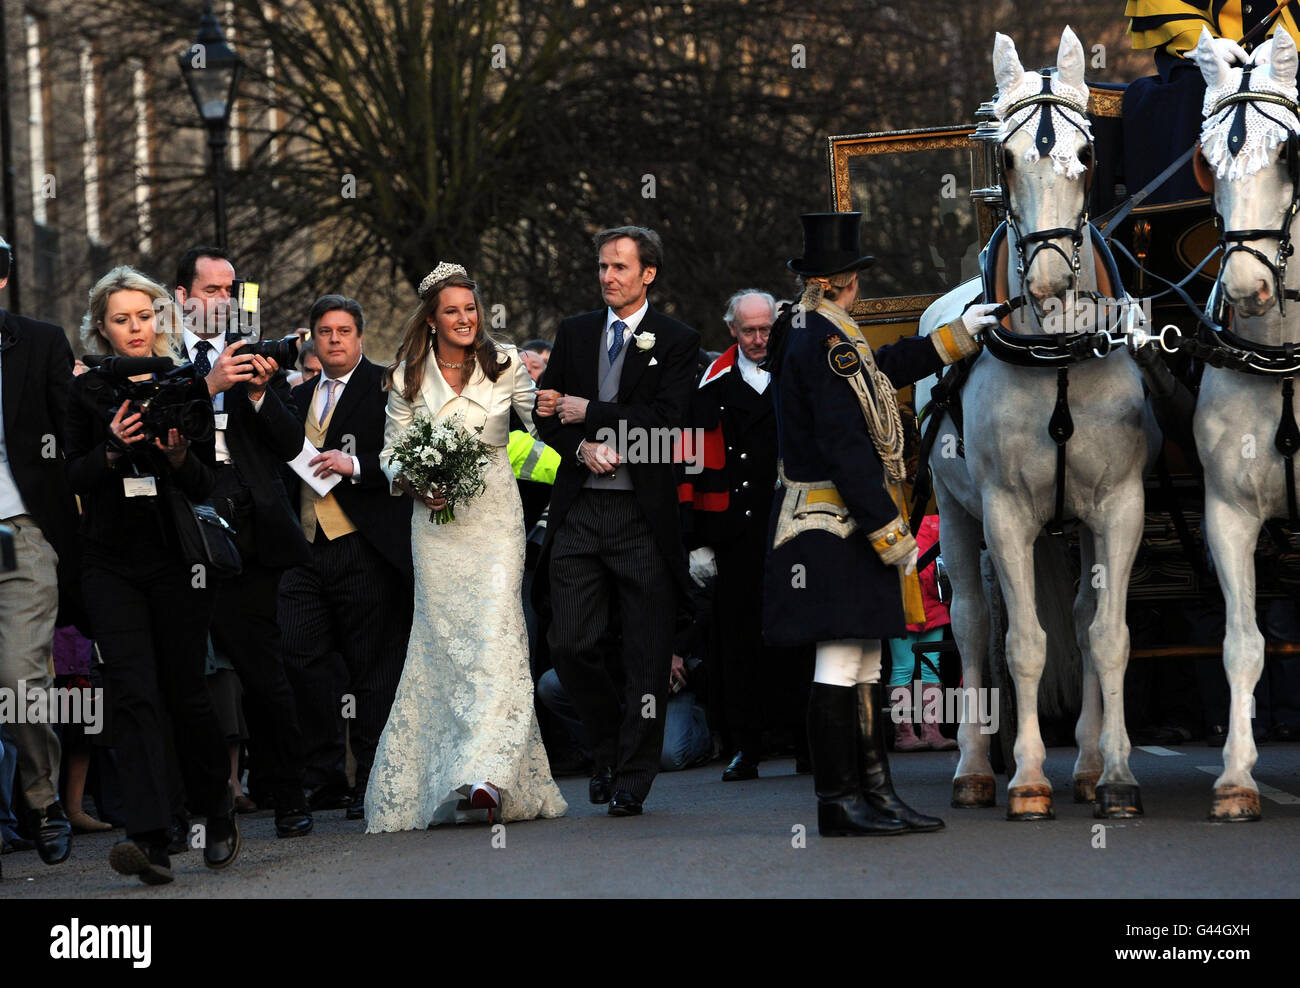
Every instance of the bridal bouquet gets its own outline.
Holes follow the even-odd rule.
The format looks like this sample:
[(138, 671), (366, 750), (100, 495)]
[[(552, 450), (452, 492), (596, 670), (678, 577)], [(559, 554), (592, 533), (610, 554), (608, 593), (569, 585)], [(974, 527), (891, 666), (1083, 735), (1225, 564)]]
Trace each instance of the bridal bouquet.
[(480, 439), (464, 427), (461, 415), (456, 415), (435, 423), (426, 416), (419, 416), (402, 434), (394, 445), (389, 465), (397, 464), (400, 473), (416, 491), (427, 493), (435, 491), (446, 500), (445, 508), (431, 512), (430, 520), (438, 524), (453, 521), (456, 506), (468, 502), (483, 492), (486, 486), (484, 474), (491, 448)]

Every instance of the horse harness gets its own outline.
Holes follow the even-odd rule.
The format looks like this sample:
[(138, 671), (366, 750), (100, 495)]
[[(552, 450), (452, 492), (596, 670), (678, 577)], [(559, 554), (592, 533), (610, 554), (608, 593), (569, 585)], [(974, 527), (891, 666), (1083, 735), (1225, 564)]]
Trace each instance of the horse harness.
[[(1294, 409), (1295, 377), (1300, 371), (1300, 343), (1268, 344), (1252, 342), (1226, 329), (1230, 317), (1221, 284), (1228, 257), (1235, 252), (1249, 253), (1268, 269), (1272, 277), (1280, 315), (1285, 316), (1287, 301), (1300, 301), (1300, 291), (1285, 286), (1287, 262), (1295, 251), (1290, 230), (1300, 208), (1300, 134), (1259, 104), (1276, 104), (1300, 120), (1300, 104), (1281, 95), (1249, 89), (1253, 65), (1244, 66), (1239, 90), (1220, 99), (1206, 116), (1207, 120), (1232, 107), (1233, 116), (1228, 133), (1228, 152), (1235, 157), (1245, 143), (1247, 109), (1260, 113), (1287, 132), (1287, 164), (1292, 196), (1279, 228), (1229, 230), (1216, 204), (1213, 208), (1219, 247), (1224, 252), (1212, 292), (1216, 305), (1209, 319), (1201, 319), (1202, 326), (1196, 337), (1176, 337), (1172, 345), (1160, 339), (1165, 351), (1184, 350), (1211, 366), (1255, 375), (1282, 379), (1282, 407), (1273, 445), (1284, 461), (1288, 524), (1293, 528), (1299, 525), (1294, 456), (1300, 449), (1300, 430)], [(1195, 160), (1198, 181), (1206, 192), (1213, 191), (1213, 174), (1199, 153)], [(1271, 259), (1248, 242), (1269, 239), (1278, 240), (1277, 254)]]
[[(1075, 430), (1068, 395), (1070, 365), (1089, 359), (1105, 357), (1125, 340), (1124, 334), (1113, 335), (1108, 327), (1092, 332), (1041, 334), (1015, 334), (999, 323), (983, 331), (984, 346), (996, 359), (1018, 366), (1057, 369), (1057, 397), (1048, 424), (1048, 433), (1056, 448), (1054, 512), (1044, 530), (1051, 535), (1062, 535), (1067, 531), (1064, 505), (1067, 445)], [(1007, 223), (997, 229), (980, 257), (984, 300), (1003, 303), (1006, 316), (1028, 303), (1023, 293), (1015, 299), (1006, 299), (1005, 274), (999, 261), (1006, 253)], [(974, 357), (953, 366), (931, 393), (935, 411), (947, 411), (958, 433), (958, 455), (964, 456), (960, 394)], [(1117, 266), (1099, 230), (1088, 223), (1100, 276), (1114, 287), (1120, 284)], [(924, 436), (921, 454), (926, 459), (933, 446), (942, 414), (935, 414)], [(1097, 293), (1089, 293), (1098, 302), (1103, 296)]]

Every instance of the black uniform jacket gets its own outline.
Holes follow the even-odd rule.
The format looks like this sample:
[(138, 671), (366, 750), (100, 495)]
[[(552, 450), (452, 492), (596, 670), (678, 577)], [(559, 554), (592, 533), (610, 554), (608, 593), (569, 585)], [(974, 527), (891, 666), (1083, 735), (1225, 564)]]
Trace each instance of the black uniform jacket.
[[(827, 337), (845, 338), (835, 324), (817, 312), (810, 312), (803, 327), (791, 328), (779, 377), (775, 382), (780, 456), (787, 479), (807, 483), (833, 483), (842, 505), (821, 501), (806, 506), (794, 520), (799, 533), (787, 538), (791, 519), (782, 519), (798, 503), (798, 491), (783, 486), (774, 500), (764, 587), (764, 636), (770, 645), (790, 646), (837, 639), (898, 637), (906, 634), (898, 567), (882, 561), (872, 543), (872, 533), (896, 530), (902, 519), (886, 488), (882, 462), (873, 445), (860, 404), (849, 382), (832, 371), (827, 359)], [(899, 389), (939, 370), (944, 362), (932, 337), (913, 337), (879, 349), (876, 364)], [(813, 527), (801, 525), (800, 518), (813, 520)]]

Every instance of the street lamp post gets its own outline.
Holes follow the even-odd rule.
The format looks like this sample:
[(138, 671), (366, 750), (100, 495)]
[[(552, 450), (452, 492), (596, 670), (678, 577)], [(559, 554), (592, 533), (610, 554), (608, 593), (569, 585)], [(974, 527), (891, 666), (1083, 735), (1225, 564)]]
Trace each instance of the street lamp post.
[(225, 155), (230, 116), (244, 67), (243, 61), (226, 43), (211, 3), (207, 2), (204, 6), (196, 42), (179, 56), (180, 69), (201, 119), (208, 130), (208, 142), (213, 164), (214, 209), (217, 246), (223, 249), (227, 247), (227, 226), (225, 200)]

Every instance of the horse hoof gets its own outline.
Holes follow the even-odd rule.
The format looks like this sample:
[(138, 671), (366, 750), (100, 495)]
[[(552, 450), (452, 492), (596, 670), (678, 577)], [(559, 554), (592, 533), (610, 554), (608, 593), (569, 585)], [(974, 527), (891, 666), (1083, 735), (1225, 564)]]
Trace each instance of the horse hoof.
[(1073, 780), (1073, 799), (1075, 803), (1091, 803), (1096, 801), (1096, 794), (1097, 786), (1100, 776), (1100, 772), (1085, 772), (1075, 776)]
[(977, 775), (959, 776), (953, 780), (953, 795), (951, 803), (952, 808), (982, 808), (996, 806), (996, 784), (993, 776)]
[(1052, 804), (1052, 790), (1050, 785), (1039, 784), (1013, 788), (1009, 791), (1007, 819), (1017, 821), (1031, 821), (1056, 819)]
[(1243, 786), (1223, 786), (1215, 789), (1213, 804), (1209, 819), (1222, 822), (1243, 822), (1256, 821), (1261, 818), (1260, 798), (1257, 791)]
[(1122, 819), (1141, 817), (1143, 813), (1139, 788), (1136, 784), (1114, 783), (1097, 785), (1094, 812), (1095, 818)]

